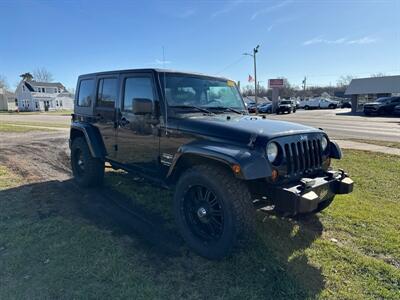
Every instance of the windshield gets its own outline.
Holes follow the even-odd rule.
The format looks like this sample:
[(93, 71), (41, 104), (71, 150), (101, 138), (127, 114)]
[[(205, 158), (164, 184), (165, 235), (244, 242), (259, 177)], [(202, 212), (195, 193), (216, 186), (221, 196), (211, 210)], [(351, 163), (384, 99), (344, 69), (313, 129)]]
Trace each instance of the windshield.
[(195, 106), (208, 109), (217, 108), (227, 108), (241, 110), (245, 110), (244, 104), (237, 88), (233, 81), (207, 78), (206, 77), (183, 75), (170, 75), (166, 74), (165, 94), (169, 107), (184, 106)]
[(291, 104), (291, 101), (282, 101), (281, 104)]
[(377, 102), (384, 103), (391, 99), (392, 98), (380, 98), (375, 101)]

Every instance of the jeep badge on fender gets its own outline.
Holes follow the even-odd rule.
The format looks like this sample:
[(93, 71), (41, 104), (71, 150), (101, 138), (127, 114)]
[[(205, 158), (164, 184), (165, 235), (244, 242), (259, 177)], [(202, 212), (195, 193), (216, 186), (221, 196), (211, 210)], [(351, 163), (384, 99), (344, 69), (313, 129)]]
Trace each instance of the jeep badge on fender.
[(353, 191), (353, 182), (344, 171), (333, 171), (330, 166), (331, 159), (340, 159), (342, 155), (340, 148), (322, 130), (293, 123), (270, 120), (248, 115), (244, 102), (235, 83), (229, 79), (198, 74), (154, 69), (138, 69), (106, 72), (83, 75), (78, 78), (70, 135), (71, 162), (74, 178), (79, 185), (86, 187), (103, 184), (105, 161), (115, 168), (138, 174), (175, 191), (173, 202), (173, 210), (178, 229), (189, 246), (197, 253), (210, 259), (220, 259), (232, 252), (239, 243), (252, 237), (255, 220), (255, 201), (259, 207), (260, 200), (276, 212), (286, 216), (318, 212), (329, 206), (336, 194), (347, 194)]

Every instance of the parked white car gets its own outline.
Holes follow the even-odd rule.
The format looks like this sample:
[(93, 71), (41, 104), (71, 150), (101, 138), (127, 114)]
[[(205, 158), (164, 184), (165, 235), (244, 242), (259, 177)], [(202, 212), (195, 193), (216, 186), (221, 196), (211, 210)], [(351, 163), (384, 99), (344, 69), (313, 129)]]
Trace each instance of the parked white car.
[(299, 107), (308, 110), (308, 109), (325, 108), (334, 109), (338, 107), (340, 102), (324, 98), (312, 98), (314, 99), (310, 99), (301, 101)]

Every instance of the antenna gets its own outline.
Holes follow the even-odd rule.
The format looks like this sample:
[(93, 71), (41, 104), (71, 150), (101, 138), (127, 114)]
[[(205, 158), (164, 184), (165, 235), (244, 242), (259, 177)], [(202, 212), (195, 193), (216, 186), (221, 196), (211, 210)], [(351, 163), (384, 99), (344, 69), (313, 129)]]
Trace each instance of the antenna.
[(166, 137), (168, 134), (167, 126), (168, 122), (168, 108), (166, 96), (166, 80), (165, 63), (165, 49), (163, 45), (162, 49), (163, 57), (163, 66), (164, 72), (163, 77), (163, 88), (164, 98), (165, 116), (165, 131)]

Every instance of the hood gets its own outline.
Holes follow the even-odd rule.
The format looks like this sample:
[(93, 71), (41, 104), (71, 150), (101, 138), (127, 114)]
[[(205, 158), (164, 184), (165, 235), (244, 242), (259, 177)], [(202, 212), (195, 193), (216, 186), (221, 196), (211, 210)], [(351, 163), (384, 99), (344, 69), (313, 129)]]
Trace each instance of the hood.
[(269, 140), (276, 137), (299, 134), (321, 132), (321, 130), (311, 127), (295, 123), (268, 119), (264, 119), (260, 117), (245, 115), (233, 115), (221, 114), (208, 116), (204, 115), (188, 116), (179, 119), (178, 124), (178, 129), (183, 131), (206, 136), (241, 142), (248, 143), (250, 138), (263, 138)]
[(369, 105), (371, 105), (378, 106), (386, 104), (383, 102), (368, 102), (370, 103), (365, 103), (364, 106)]

